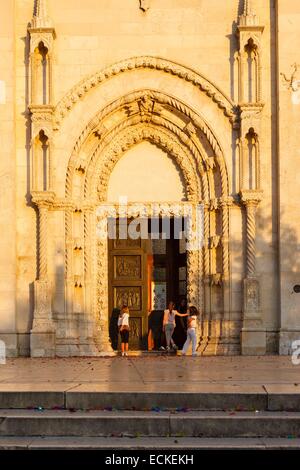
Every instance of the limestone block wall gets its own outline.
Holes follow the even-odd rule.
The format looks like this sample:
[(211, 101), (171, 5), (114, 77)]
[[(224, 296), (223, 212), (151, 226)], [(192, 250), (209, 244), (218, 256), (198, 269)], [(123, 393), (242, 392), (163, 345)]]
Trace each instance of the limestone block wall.
[(15, 137), (15, 64), (14, 49), (15, 45), (14, 0), (8, 0), (1, 5), (0, 29), (0, 300), (0, 339), (5, 342), (8, 355), (18, 355), (18, 345), (16, 333), (16, 277), (17, 273), (16, 236), (16, 207), (15, 203), (16, 183), (16, 167), (15, 160), (16, 156)]
[(300, 173), (299, 169), (300, 155), (299, 135), (300, 115), (300, 51), (298, 46), (300, 39), (300, 6), (298, 2), (278, 0), (278, 22), (277, 26), (278, 36), (278, 136), (279, 146), (278, 150), (279, 158), (279, 204), (280, 216), (279, 231), (280, 253), (279, 263), (280, 275), (281, 311), (280, 354), (286, 354), (291, 352), (291, 340), (300, 340), (300, 293), (294, 292), (294, 286), (300, 284), (300, 211), (299, 207), (300, 193)]
[[(237, 106), (239, 100), (237, 21), (243, 10), (243, 2), (238, 0), (151, 0), (149, 9), (145, 12), (140, 9), (138, 0), (86, 0), (82, 2), (67, 0), (47, 0), (48, 10), (56, 33), (51, 54), (52, 66), (52, 105), (57, 106), (72, 89), (89, 75), (95, 74), (131, 57), (146, 56), (160, 57), (191, 68), (205, 76)], [(293, 286), (299, 283), (299, 182), (298, 178), (299, 150), (298, 140), (300, 72), (300, 56), (296, 45), (299, 40), (300, 8), (294, 0), (253, 0), (252, 4), (263, 30), (260, 40), (261, 63), (261, 100), (263, 104), (258, 129), (260, 164), (260, 189), (264, 192), (256, 214), (256, 271), (260, 286), (260, 313), (267, 340), (267, 352), (278, 352), (278, 332), (281, 328), (280, 353), (289, 352), (291, 336), (297, 338), (300, 325), (298, 315), (300, 294), (293, 293)], [(0, 188), (0, 245), (0, 332), (5, 335), (11, 354), (29, 354), (29, 335), (32, 324), (34, 308), (33, 285), (37, 277), (37, 212), (29, 198), (32, 179), (30, 164), (32, 147), (28, 107), (31, 89), (30, 76), (28, 23), (33, 15), (33, 0), (5, 0), (1, 17), (0, 46), (3, 52), (0, 56), (0, 129), (1, 133)], [(239, 154), (239, 130), (233, 130), (229, 120), (212, 99), (189, 82), (173, 74), (149, 68), (142, 68), (110, 76), (99, 86), (87, 91), (83, 87), (81, 96), (66, 113), (56, 132), (51, 156), (53, 163), (53, 188), (57, 197), (64, 198), (67, 166), (76, 141), (93, 116), (111, 102), (137, 90), (151, 88), (181, 100), (200, 113), (214, 131), (223, 148), (229, 176), (230, 193), (235, 199), (230, 211), (230, 280), (231, 288), (230, 309), (232, 318), (242, 320), (246, 251), (246, 230), (245, 209), (240, 203), (241, 180)], [(49, 277), (55, 293), (51, 301), (52, 311), (56, 318), (63, 318), (65, 309), (64, 280), (65, 221), (63, 212), (50, 210), (48, 220), (48, 255)]]

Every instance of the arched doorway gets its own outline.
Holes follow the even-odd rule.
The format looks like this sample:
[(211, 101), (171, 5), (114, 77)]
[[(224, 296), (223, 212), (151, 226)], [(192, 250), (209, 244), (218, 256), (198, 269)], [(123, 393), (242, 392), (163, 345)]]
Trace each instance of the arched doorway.
[[(153, 198), (152, 188), (158, 200), (154, 179), (148, 178), (145, 187), (146, 191), (142, 210), (151, 216), (153, 210), (159, 211), (155, 214), (162, 217), (167, 210), (168, 216), (183, 215), (186, 206), (192, 209), (191, 223), (195, 229), (197, 206), (203, 206), (204, 243), (202, 248), (187, 250), (187, 299), (198, 306), (203, 314), (202, 328), (199, 332), (199, 344), (203, 352), (213, 353), (236, 345), (236, 337), (231, 345), (230, 332), (223, 326), (229, 321), (228, 300), (230, 294), (229, 275), (229, 207), (232, 201), (228, 194), (228, 184), (227, 171), (221, 147), (213, 133), (199, 115), (181, 102), (152, 90), (141, 90), (122, 98), (111, 104), (94, 118), (89, 128), (89, 134), (82, 139), (80, 147), (70, 160), (67, 176), (67, 194), (72, 197), (80, 195), (86, 200), (80, 218), (83, 227), (85, 248), (83, 253), (86, 299), (90, 299), (90, 304), (85, 307), (91, 312), (90, 319), (94, 329), (93, 335), (100, 352), (109, 349), (108, 321), (111, 295), (109, 291), (108, 243), (107, 237), (97, 238), (95, 226), (105, 231), (110, 211), (118, 218), (120, 209), (113, 200), (120, 193), (116, 186), (121, 175), (129, 186), (131, 168), (135, 172), (144, 171), (159, 158), (153, 152), (152, 159), (143, 152), (140, 168), (136, 163), (134, 155), (139, 145), (148, 148), (155, 146), (157, 151), (167, 154), (166, 159), (159, 162), (171, 172), (169, 176), (177, 181), (175, 193), (169, 193), (178, 200), (168, 201), (158, 209), (154, 209), (149, 201)], [(131, 181), (130, 192), (133, 204), (140, 185), (139, 176)], [(73, 215), (66, 213), (66, 232), (73, 224)], [(134, 205), (132, 212), (139, 215), (141, 210)], [(74, 256), (67, 246), (67, 256)], [(123, 165), (128, 155), (125, 174)], [(71, 297), (73, 286), (69, 286)], [(166, 197), (161, 189), (162, 197)]]
[[(182, 220), (177, 217), (175, 224), (173, 215), (162, 217), (158, 214), (152, 217), (145, 216), (131, 219), (127, 217), (119, 219), (109, 218), (110, 230), (108, 230), (108, 259), (109, 331), (113, 348), (117, 350), (118, 340), (117, 318), (123, 304), (130, 308), (130, 349), (144, 349), (161, 346), (162, 326), (162, 316), (168, 299), (179, 300), (179, 296), (186, 297), (186, 251), (180, 249), (185, 241), (179, 231), (179, 224), (183, 225)], [(115, 166), (110, 176), (107, 194), (108, 203), (119, 204), (125, 202), (130, 205), (138, 203), (141, 211), (143, 203), (155, 206), (169, 204), (171, 200), (174, 205), (186, 201), (184, 180), (180, 169), (169, 155), (158, 147), (147, 141), (143, 141), (127, 151)], [(149, 328), (156, 333), (157, 341), (152, 345), (148, 339)], [(175, 332), (180, 339), (184, 334), (183, 327), (179, 323)]]

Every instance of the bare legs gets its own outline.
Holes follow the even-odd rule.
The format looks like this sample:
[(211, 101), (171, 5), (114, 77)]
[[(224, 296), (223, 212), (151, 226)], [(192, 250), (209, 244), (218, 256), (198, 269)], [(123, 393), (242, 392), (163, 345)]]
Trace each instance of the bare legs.
[(128, 351), (128, 343), (121, 343), (121, 346), (122, 356), (127, 355)]

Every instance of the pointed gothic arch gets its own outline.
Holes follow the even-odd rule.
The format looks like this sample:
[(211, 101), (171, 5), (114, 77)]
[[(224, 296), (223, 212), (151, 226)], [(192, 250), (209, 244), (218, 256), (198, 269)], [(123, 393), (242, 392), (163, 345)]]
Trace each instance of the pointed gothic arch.
[(176, 76), (183, 80), (191, 83), (211, 98), (229, 119), (233, 123), (238, 122), (238, 112), (232, 100), (211, 81), (203, 75), (191, 68), (175, 62), (158, 57), (146, 56), (140, 56), (127, 59), (114, 64), (85, 78), (73, 87), (58, 103), (54, 112), (54, 120), (57, 127), (74, 106), (80, 100), (89, 92), (112, 77), (139, 69), (146, 69), (159, 71)]
[[(201, 202), (205, 205), (204, 222), (205, 247), (201, 251), (188, 253), (188, 293), (190, 301), (201, 306), (201, 310), (207, 314), (207, 321), (211, 320), (211, 290), (217, 291), (222, 307), (228, 305), (229, 287), (229, 207), (232, 201), (229, 195), (228, 173), (222, 148), (214, 133), (201, 116), (183, 102), (158, 91), (146, 89), (133, 92), (109, 104), (90, 120), (76, 140), (66, 173), (65, 195), (68, 206), (65, 217), (66, 261), (66, 290), (67, 304), (72, 311), (72, 300), (75, 296), (74, 289), (79, 285), (90, 291), (84, 297), (92, 299), (89, 305), (84, 306), (83, 310), (89, 309), (89, 317), (94, 329), (93, 336), (100, 350), (107, 350), (108, 344), (107, 320), (108, 316), (107, 263), (107, 240), (96, 241), (96, 231), (97, 217), (94, 210), (98, 205), (105, 204), (109, 179), (115, 165), (125, 152), (139, 143), (146, 140), (166, 151), (179, 167), (183, 174), (188, 202), (194, 206)], [(75, 280), (73, 270), (74, 256), (74, 219), (76, 212), (76, 225), (79, 219), (82, 227), (81, 236), (82, 275)], [(211, 330), (206, 328), (206, 334), (203, 325), (202, 337), (203, 348), (208, 347)], [(216, 272), (217, 266), (221, 266), (221, 272)], [(171, 203), (168, 208), (173, 211)]]

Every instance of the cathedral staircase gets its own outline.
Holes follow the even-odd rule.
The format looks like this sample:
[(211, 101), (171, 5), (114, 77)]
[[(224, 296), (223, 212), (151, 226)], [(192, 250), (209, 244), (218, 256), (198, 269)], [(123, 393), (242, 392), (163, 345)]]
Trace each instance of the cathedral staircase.
[(176, 448), (233, 449), (300, 448), (300, 394), (272, 393), (265, 392), (261, 393), (205, 393), (201, 392), (185, 393), (174, 390), (159, 392), (154, 390), (135, 392), (128, 389), (119, 392), (101, 391), (80, 390), (56, 391), (54, 385), (49, 387), (49, 391), (3, 391), (0, 397), (0, 449), (96, 449), (104, 448), (111, 449)]

